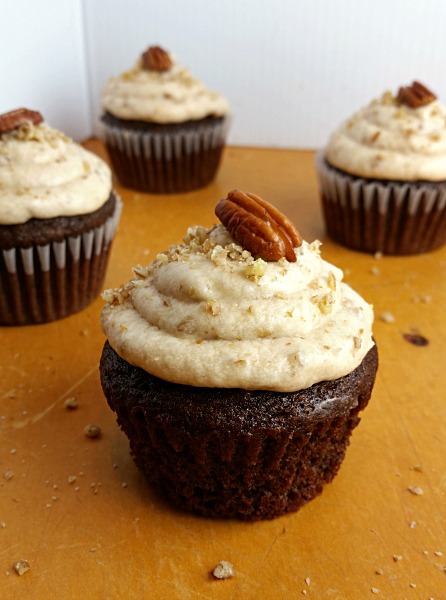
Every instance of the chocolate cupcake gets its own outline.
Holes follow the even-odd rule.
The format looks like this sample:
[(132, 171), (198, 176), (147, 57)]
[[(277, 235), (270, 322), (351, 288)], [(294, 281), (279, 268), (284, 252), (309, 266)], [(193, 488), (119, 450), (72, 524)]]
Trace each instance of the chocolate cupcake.
[(45, 123), (40, 113), (22, 108), (0, 116), (0, 325), (20, 325), (50, 322), (81, 310), (98, 297), (102, 287), (112, 242), (120, 215), (121, 201), (112, 190), (110, 169), (103, 161)]
[(338, 243), (357, 250), (373, 253), (378, 252), (394, 255), (418, 254), (436, 249), (446, 243), (446, 109), (427, 88), (415, 81), (411, 86), (402, 87), (396, 95), (386, 92), (340, 126), (330, 139), (326, 149), (318, 154), (316, 163), (325, 222), (328, 234)]
[(371, 333), (373, 314), (371, 306), (342, 281), (342, 271), (321, 259), (318, 242), (303, 242), (290, 222), (270, 205), (254, 195), (233, 191), (215, 209), (223, 224), (207, 229), (200, 227), (189, 228), (183, 243), (160, 255), (147, 267), (136, 266), (133, 279), (121, 288), (104, 292), (102, 327), (107, 337), (100, 364), (101, 382), (106, 397), (130, 443), (135, 462), (145, 472), (151, 483), (177, 506), (207, 516), (253, 520), (273, 518), (299, 508), (320, 493), (324, 485), (332, 480), (342, 463), (350, 436), (370, 398), (377, 367), (377, 352)]
[(103, 137), (114, 171), (122, 185), (139, 191), (162, 194), (188, 192), (205, 186), (214, 179), (219, 166), (228, 128), (228, 102), (219, 94), (209, 90), (199, 81), (193, 78), (187, 69), (177, 64), (173, 56), (156, 45), (145, 51), (132, 69), (108, 81), (102, 93), (103, 114), (101, 118)]

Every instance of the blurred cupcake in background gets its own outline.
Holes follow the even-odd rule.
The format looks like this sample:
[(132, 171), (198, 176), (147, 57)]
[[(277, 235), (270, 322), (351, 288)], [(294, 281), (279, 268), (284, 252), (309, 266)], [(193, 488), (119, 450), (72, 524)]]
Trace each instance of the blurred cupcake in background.
[(418, 254), (436, 249), (446, 243), (446, 107), (439, 102), (434, 94), (422, 84), (415, 81), (412, 85), (401, 87), (397, 94), (386, 92), (341, 125), (331, 137), (326, 148), (317, 155), (316, 163), (325, 222), (328, 234), (338, 243), (360, 251), (398, 255)]
[(118, 223), (122, 202), (112, 190), (111, 171), (105, 162), (45, 123), (40, 112), (18, 109), (0, 116), (0, 325), (37, 324), (56, 320), (81, 310), (97, 297), (102, 288), (112, 242)]
[(157, 46), (152, 46), (145, 51), (132, 69), (110, 79), (105, 85), (102, 96), (103, 114), (101, 118), (103, 137), (114, 170), (119, 181), (123, 186), (149, 193), (178, 193), (191, 191), (205, 186), (213, 180), (218, 170), (227, 133), (229, 105), (226, 99), (216, 92), (209, 90), (201, 81), (194, 79), (186, 68), (178, 64), (170, 53)]

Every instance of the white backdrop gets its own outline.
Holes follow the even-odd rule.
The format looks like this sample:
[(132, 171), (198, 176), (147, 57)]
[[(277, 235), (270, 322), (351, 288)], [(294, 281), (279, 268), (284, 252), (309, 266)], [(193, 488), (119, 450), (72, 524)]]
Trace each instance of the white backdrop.
[(23, 105), (42, 111), (49, 122), (80, 140), (92, 135), (100, 110), (100, 90), (108, 76), (129, 68), (147, 45), (158, 44), (174, 52), (180, 62), (189, 67), (194, 75), (227, 96), (232, 106), (233, 124), (229, 140), (231, 144), (304, 148), (320, 148), (336, 124), (383, 91), (419, 79), (446, 101), (446, 79), (444, 75), (446, 59), (446, 2), (442, 0), (226, 0), (125, 0), (0, 0), (2, 23), (0, 46), (1, 112)]

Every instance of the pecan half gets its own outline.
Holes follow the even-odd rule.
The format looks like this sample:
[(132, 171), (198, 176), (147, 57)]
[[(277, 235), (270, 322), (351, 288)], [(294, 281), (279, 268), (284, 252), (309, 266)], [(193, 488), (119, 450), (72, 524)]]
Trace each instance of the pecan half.
[(29, 121), (35, 125), (37, 125), (44, 120), (41, 113), (24, 108), (20, 108), (0, 115), (0, 134), (12, 131), (18, 128), (24, 123)]
[(278, 210), (270, 204), (252, 193), (245, 193), (237, 189), (229, 192), (227, 198), (219, 201), (215, 209), (215, 213), (234, 238), (236, 242), (249, 251), (254, 257), (263, 259), (267, 261), (276, 261), (284, 257), (290, 262), (296, 262), (296, 257), (293, 249), (302, 245), (302, 238), (289, 219)]
[(171, 69), (173, 63), (169, 55), (165, 50), (158, 46), (150, 46), (142, 55), (142, 63), (143, 69), (152, 71), (163, 72)]
[(434, 101), (437, 97), (436, 95), (423, 85), (417, 81), (414, 81), (411, 86), (404, 86), (399, 88), (397, 99), (401, 104), (405, 104), (411, 108), (418, 108), (426, 105)]

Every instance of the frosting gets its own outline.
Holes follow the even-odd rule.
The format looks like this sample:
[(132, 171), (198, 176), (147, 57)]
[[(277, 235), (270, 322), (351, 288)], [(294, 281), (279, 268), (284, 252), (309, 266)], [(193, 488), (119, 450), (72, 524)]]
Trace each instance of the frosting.
[(200, 119), (210, 116), (223, 116), (227, 114), (229, 109), (227, 100), (219, 94), (206, 88), (202, 82), (193, 78), (186, 68), (174, 62), (172, 55), (170, 55), (174, 63), (171, 69), (161, 72), (142, 69), (142, 61), (138, 60), (134, 68), (115, 77), (110, 78), (103, 89), (102, 100), (102, 107), (116, 117), (131, 120), (140, 120), (164, 124), (181, 122)]
[(107, 164), (97, 156), (75, 143), (60, 132), (43, 123), (36, 126), (28, 122), (13, 131), (0, 136), (0, 225), (23, 224), (32, 218), (45, 219), (62, 216), (72, 216), (91, 213), (101, 207), (109, 198), (112, 186), (111, 173)]
[(415, 109), (400, 103), (390, 92), (385, 92), (381, 98), (373, 101), (340, 126), (330, 139), (326, 151), (326, 158), (330, 164), (353, 175), (370, 178), (410, 181), (424, 180), (431, 181), (446, 180), (446, 108), (436, 100), (424, 106)]
[(320, 255), (319, 242), (305, 243), (295, 250), (297, 262), (255, 260), (248, 251), (237, 245), (223, 226), (219, 225), (209, 230), (199, 227), (189, 229), (182, 245), (172, 247), (147, 267), (135, 267), (133, 279), (121, 288), (104, 292), (103, 297), (107, 303), (102, 312), (102, 328), (114, 350), (126, 361), (156, 376), (176, 383), (196, 386), (293, 391), (306, 388), (317, 382), (342, 377), (356, 368), (373, 345), (371, 330), (373, 315), (372, 307), (342, 281), (342, 271), (323, 260)]

